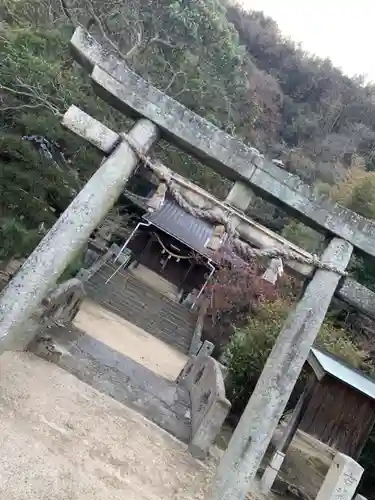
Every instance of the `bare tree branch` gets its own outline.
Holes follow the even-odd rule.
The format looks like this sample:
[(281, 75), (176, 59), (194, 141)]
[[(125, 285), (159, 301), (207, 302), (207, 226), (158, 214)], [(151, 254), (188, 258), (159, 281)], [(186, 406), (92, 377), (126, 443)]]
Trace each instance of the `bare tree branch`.
[(127, 60), (128, 56), (128, 55), (123, 53), (119, 48), (117, 44), (113, 41), (107, 33), (100, 18), (99, 17), (95, 12), (95, 10), (91, 0), (87, 0), (87, 2), (89, 6), (90, 13), (92, 17), (100, 31), (104, 39), (112, 48), (122, 59)]
[(67, 5), (65, 0), (60, 0), (60, 5), (61, 9), (69, 21), (75, 26), (76, 24), (73, 19), (72, 15), (71, 15), (69, 7)]
[(4, 111), (11, 109), (15, 110), (15, 109), (43, 107), (47, 109), (57, 116), (62, 116), (62, 113), (58, 107), (49, 100), (48, 96), (44, 95), (39, 89), (36, 89), (29, 85), (24, 83), (19, 79), (17, 79), (19, 85), (23, 90), (12, 88), (2, 84), (0, 84), (0, 89), (5, 91), (16, 96), (22, 97), (26, 97), (38, 101), (37, 104), (30, 104), (26, 103), (21, 105), (15, 106), (7, 106), (1, 109)]
[(159, 38), (161, 37), (158, 34), (156, 35), (150, 39), (148, 45), (155, 44), (160, 44), (172, 49), (173, 49), (181, 47), (177, 44), (174, 44), (168, 39)]
[[(127, 33), (132, 32), (136, 41), (131, 48), (126, 52), (120, 49), (119, 45), (114, 41), (110, 34), (110, 30), (106, 25), (101, 15), (98, 15), (92, 0), (86, 0), (93, 23), (97, 26), (103, 38), (114, 51), (125, 61), (129, 61), (140, 55), (152, 45), (162, 45), (171, 49), (179, 48), (179, 45), (173, 44), (170, 39), (161, 37), (158, 31), (153, 35), (145, 36), (144, 24), (143, 19), (136, 14), (141, 14), (137, 11), (135, 15), (139, 19), (133, 19), (131, 23), (126, 21), (124, 15), (123, 8), (115, 6), (112, 9), (110, 13), (106, 12), (105, 16), (107, 20), (118, 17), (124, 20), (124, 24), (126, 28)], [(152, 25), (157, 25), (160, 18), (158, 17), (154, 17)]]
[(136, 55), (138, 55), (144, 51), (146, 47), (143, 45), (142, 40), (138, 42), (127, 52), (127, 53), (125, 57), (127, 61), (131, 59)]
[(170, 81), (167, 86), (163, 89), (164, 92), (168, 92), (176, 80), (180, 75), (183, 75), (186, 83), (186, 77), (185, 73), (181, 71), (178, 71), (174, 73)]
[(11, 111), (17, 111), (23, 109), (34, 109), (38, 108), (45, 107), (45, 105), (41, 103), (33, 105), (29, 104), (24, 104), (17, 106), (12, 106), (2, 107), (0, 108), (0, 112)]
[(168, 92), (172, 87), (174, 83), (175, 83), (179, 76), (183, 76), (183, 81), (184, 81), (182, 89), (178, 92), (172, 94), (175, 98), (179, 95), (186, 91), (187, 77), (185, 72), (180, 70), (178, 71), (174, 71), (172, 66), (168, 61), (164, 61), (169, 68), (172, 73), (172, 76), (169, 82), (166, 87), (162, 89), (164, 93), (165, 92)]

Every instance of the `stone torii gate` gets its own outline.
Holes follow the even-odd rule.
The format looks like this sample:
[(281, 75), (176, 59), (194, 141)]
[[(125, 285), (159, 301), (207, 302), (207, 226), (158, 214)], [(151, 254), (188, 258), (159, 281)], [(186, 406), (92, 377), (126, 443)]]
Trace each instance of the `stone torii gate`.
[[(217, 470), (209, 500), (243, 500), (250, 489), (262, 459), (318, 332), (334, 294), (375, 318), (375, 295), (354, 281), (342, 277), (352, 255), (353, 247), (375, 257), (375, 225), (345, 208), (317, 198), (301, 180), (264, 159), (254, 150), (224, 132), (156, 89), (130, 70), (127, 65), (106, 50), (81, 28), (77, 28), (71, 40), (71, 48), (77, 61), (90, 72), (92, 83), (97, 94), (118, 110), (138, 120), (128, 134), (114, 132), (75, 107), (70, 108), (62, 120), (64, 125), (93, 144), (107, 156), (100, 167), (27, 260), (19, 272), (5, 290), (0, 300), (0, 352), (7, 349), (24, 348), (30, 340), (25, 335), (25, 323), (72, 258), (116, 201), (141, 157), (146, 154), (161, 135), (185, 151), (195, 156), (235, 183), (225, 203), (235, 209), (238, 217), (238, 231), (242, 238), (259, 248), (272, 246), (288, 249), (298, 255), (306, 257), (306, 265), (296, 264), (292, 258), (289, 264), (300, 275), (311, 278), (297, 306), (290, 314), (277, 340), (251, 398)], [(328, 236), (329, 242), (320, 259), (321, 266), (316, 270), (309, 260), (307, 253), (265, 228), (252, 222), (240, 213), (248, 207), (253, 191), (281, 206), (296, 217)]]

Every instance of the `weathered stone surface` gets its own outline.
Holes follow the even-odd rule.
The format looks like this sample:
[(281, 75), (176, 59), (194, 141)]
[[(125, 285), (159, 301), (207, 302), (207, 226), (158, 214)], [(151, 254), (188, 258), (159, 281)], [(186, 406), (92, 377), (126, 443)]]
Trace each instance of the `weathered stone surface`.
[[(295, 310), (291, 312), (283, 327), (267, 361), (253, 393), (218, 468), (215, 482), (209, 500), (244, 500), (253, 483), (254, 478), (280, 419), (313, 343), (323, 322), (339, 279), (337, 274), (323, 270), (318, 270), (307, 287)], [(353, 248), (349, 243), (338, 239), (333, 239), (322, 256), (322, 262), (333, 265), (344, 270), (348, 264)]]
[(117, 72), (110, 74), (104, 62), (94, 67), (91, 76), (96, 93), (112, 106), (127, 115), (134, 117), (152, 115), (154, 121), (160, 128), (165, 136), (184, 150), (194, 154), (210, 166), (230, 179), (248, 181), (256, 170), (256, 165), (262, 165), (264, 159), (260, 159), (257, 151), (246, 146), (238, 140), (232, 137), (151, 86), (128, 68), (124, 74)]
[(84, 112), (77, 107), (72, 105), (64, 115), (62, 121), (62, 125), (89, 142), (101, 151), (107, 154), (111, 153), (114, 148), (120, 141), (120, 135), (110, 129), (100, 122)]
[(259, 489), (262, 494), (266, 495), (270, 492), (273, 485), (283, 463), (285, 456), (285, 454), (280, 451), (276, 451), (273, 456), (269, 464), (264, 471), (261, 478), (259, 485)]
[(330, 201), (317, 197), (315, 193), (297, 177), (287, 172), (270, 161), (261, 159), (256, 151), (226, 133), (155, 88), (133, 72), (121, 61), (107, 51), (82, 29), (78, 27), (71, 41), (71, 47), (77, 60), (92, 72), (92, 80), (98, 95), (120, 111), (133, 117), (145, 116), (158, 125), (165, 135), (183, 149), (195, 155), (229, 179), (242, 181), (249, 184), (256, 193), (271, 200), (319, 231), (336, 235), (351, 242), (354, 246), (375, 257), (375, 225), (366, 219)]
[(229, 412), (231, 405), (226, 397), (225, 392), (224, 381), (219, 364), (210, 356), (197, 354), (199, 356), (191, 356), (189, 360), (178, 378), (179, 385), (187, 388), (190, 394), (191, 406), (191, 415), (192, 431), (189, 449), (193, 455), (198, 458), (205, 458), (209, 450), (220, 430)]
[(215, 347), (213, 343), (207, 340), (205, 340), (202, 344), (198, 352), (198, 356), (200, 357), (203, 356), (211, 356), (211, 355), (213, 352)]
[[(90, 234), (111, 208), (124, 188), (127, 180), (138, 163), (138, 158), (127, 142), (123, 140), (96, 172), (76, 197), (26, 261), (18, 273), (11, 281), (3, 292), (0, 301), (0, 352), (9, 349), (24, 349), (31, 339), (30, 334), (25, 327), (26, 322), (72, 259), (89, 238)], [(158, 138), (158, 131), (155, 125), (148, 121), (140, 120), (129, 133), (130, 139), (146, 152)]]
[(241, 181), (234, 182), (234, 184), (225, 201), (232, 206), (244, 212), (246, 211), (250, 204), (254, 196), (253, 192), (249, 185)]
[[(49, 335), (61, 356), (49, 357), (50, 360), (101, 392), (137, 411), (179, 439), (187, 443), (190, 438), (191, 429), (190, 420), (190, 400), (188, 390), (156, 374), (147, 368), (73, 326), (63, 328), (57, 326), (49, 330)], [(33, 344), (29, 350), (46, 359), (45, 353), (40, 351), (38, 344)]]
[(341, 453), (337, 453), (315, 500), (351, 500), (357, 489), (364, 470), (358, 463), (351, 458)]
[(359, 311), (375, 319), (375, 293), (359, 283), (354, 280), (350, 278), (345, 278), (342, 283), (337, 290), (336, 296), (345, 302), (354, 307)]
[(59, 284), (50, 291), (39, 306), (33, 313), (24, 326), (23, 339), (29, 339), (29, 343), (34, 345), (34, 350), (38, 350), (41, 354), (43, 353), (48, 360), (52, 357), (59, 357), (60, 354), (51, 341), (48, 334), (48, 329), (53, 325), (58, 324), (62, 325), (70, 322), (74, 319), (83, 301), (85, 294), (83, 283), (78, 278), (73, 278)]

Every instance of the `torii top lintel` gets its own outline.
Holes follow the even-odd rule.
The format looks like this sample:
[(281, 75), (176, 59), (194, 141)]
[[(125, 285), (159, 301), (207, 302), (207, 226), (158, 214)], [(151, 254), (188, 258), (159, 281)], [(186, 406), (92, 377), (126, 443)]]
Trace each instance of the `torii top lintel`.
[(132, 117), (144, 117), (158, 125), (165, 137), (185, 151), (195, 156), (226, 177), (235, 181), (239, 180), (245, 182), (258, 194), (268, 199), (318, 231), (345, 239), (358, 249), (375, 257), (375, 225), (363, 217), (329, 200), (318, 197), (312, 190), (297, 177), (259, 156), (254, 149), (231, 136), (154, 87), (149, 83), (129, 69), (125, 61), (119, 59), (107, 50), (82, 28), (77, 28), (71, 40), (71, 50), (76, 60), (91, 73), (92, 83), (97, 94), (116, 109)]

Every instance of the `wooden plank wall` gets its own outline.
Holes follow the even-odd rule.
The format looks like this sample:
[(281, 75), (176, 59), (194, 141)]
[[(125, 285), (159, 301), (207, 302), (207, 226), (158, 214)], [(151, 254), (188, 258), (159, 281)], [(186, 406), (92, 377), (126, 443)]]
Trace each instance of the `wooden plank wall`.
[(316, 382), (311, 399), (301, 423), (300, 429), (335, 449), (352, 457), (357, 460), (375, 422), (375, 401), (330, 376), (326, 375), (321, 382)]

